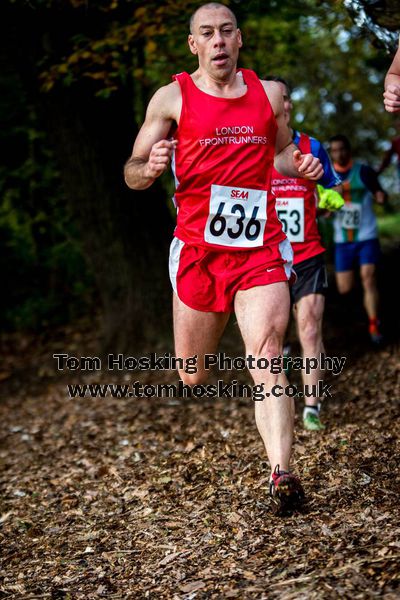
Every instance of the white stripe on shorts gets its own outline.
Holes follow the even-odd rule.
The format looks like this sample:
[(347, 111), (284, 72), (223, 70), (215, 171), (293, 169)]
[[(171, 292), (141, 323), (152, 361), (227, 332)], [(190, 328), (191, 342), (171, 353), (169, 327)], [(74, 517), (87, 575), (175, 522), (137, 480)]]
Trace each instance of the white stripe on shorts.
[(177, 275), (179, 267), (180, 256), (182, 249), (184, 245), (184, 242), (174, 236), (170, 246), (169, 263), (169, 274), (172, 287), (175, 293), (177, 294)]
[(281, 256), (284, 262), (284, 267), (287, 278), (289, 281), (293, 270), (293, 250), (289, 241), (286, 237), (282, 242), (279, 243), (279, 249)]

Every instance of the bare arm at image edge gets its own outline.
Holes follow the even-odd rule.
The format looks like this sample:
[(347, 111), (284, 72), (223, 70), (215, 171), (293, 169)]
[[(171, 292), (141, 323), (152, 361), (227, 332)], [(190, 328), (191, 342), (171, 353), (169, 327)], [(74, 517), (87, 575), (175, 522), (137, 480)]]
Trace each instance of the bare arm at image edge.
[(393, 113), (400, 111), (400, 47), (399, 47), (388, 71), (385, 80), (384, 105), (386, 110)]

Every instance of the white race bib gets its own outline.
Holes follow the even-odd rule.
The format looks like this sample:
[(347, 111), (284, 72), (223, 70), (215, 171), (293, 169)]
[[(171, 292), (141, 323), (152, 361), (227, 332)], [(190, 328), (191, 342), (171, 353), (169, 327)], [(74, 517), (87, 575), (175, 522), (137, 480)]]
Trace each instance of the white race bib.
[(359, 228), (361, 223), (362, 205), (350, 202), (345, 204), (339, 212), (337, 213), (339, 217), (341, 226), (342, 228), (354, 230)]
[(283, 230), (290, 242), (304, 242), (304, 198), (295, 197), (285, 198), (276, 198), (276, 207), (277, 215), (283, 226)]
[(264, 233), (267, 219), (267, 191), (216, 185), (212, 184), (211, 189), (209, 212), (204, 234), (205, 241), (212, 244), (242, 248), (263, 246)]

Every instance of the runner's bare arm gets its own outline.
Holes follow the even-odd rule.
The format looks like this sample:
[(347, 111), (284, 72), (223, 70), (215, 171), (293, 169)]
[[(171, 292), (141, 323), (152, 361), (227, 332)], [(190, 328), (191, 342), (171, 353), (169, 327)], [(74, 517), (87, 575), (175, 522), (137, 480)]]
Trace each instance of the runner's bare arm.
[(385, 80), (384, 104), (385, 108), (388, 112), (400, 112), (400, 48), (399, 46), (391, 65), (387, 73)]
[(278, 127), (275, 150), (275, 156), (274, 167), (282, 174), (291, 177), (299, 177), (313, 180), (317, 180), (321, 178), (323, 174), (323, 169), (319, 159), (310, 154), (302, 154), (292, 140), (290, 130), (285, 121), (284, 114), (283, 96), (279, 85), (273, 81), (261, 81), (274, 112)]
[(374, 195), (375, 199), (375, 200), (378, 204), (383, 205), (387, 202), (388, 198), (388, 194), (383, 190), (377, 190)]
[(341, 183), (337, 185), (332, 187), (331, 189), (332, 189), (338, 193), (343, 196), (343, 186)]
[(142, 126), (135, 141), (132, 153), (124, 168), (125, 183), (131, 188), (139, 190), (148, 188), (159, 176), (167, 170), (174, 150), (178, 142), (167, 139), (174, 122), (178, 122), (181, 106), (181, 97), (179, 84), (174, 82), (158, 90), (152, 98), (148, 106), (145, 121)]

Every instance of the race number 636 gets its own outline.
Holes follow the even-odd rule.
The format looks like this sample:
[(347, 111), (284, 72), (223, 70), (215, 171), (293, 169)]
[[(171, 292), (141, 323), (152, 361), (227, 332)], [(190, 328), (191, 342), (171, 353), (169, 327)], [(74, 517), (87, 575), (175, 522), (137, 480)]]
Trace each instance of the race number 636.
[(205, 241), (209, 243), (240, 248), (257, 247), (263, 245), (264, 232), (267, 219), (266, 207), (267, 201), (267, 192), (263, 190), (258, 190), (217, 185), (213, 184), (211, 188), (209, 212), (204, 234)]

